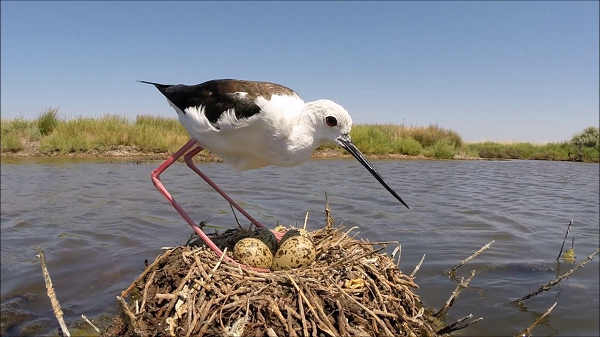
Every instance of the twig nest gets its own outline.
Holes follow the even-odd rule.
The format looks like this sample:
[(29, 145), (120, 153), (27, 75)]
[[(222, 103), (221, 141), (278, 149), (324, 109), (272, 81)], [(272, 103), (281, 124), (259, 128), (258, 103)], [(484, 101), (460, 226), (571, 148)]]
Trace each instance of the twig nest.
[(234, 259), (240, 263), (245, 264), (251, 267), (269, 269), (273, 262), (273, 254), (267, 245), (262, 241), (256, 238), (245, 238), (235, 243), (233, 254)]
[(292, 237), (299, 236), (303, 236), (311, 240), (312, 242), (312, 239), (309, 233), (306, 229), (298, 228), (293, 228), (289, 230), (288, 230), (285, 234), (281, 239), (279, 243), (280, 246), (288, 239)]
[(316, 249), (312, 240), (308, 237), (299, 234), (294, 236), (288, 237), (284, 242), (284, 238), (281, 239), (280, 245), (273, 259), (272, 266), (272, 270), (277, 271), (286, 269), (297, 268), (308, 265), (314, 261), (316, 257)]
[(250, 236), (251, 238), (255, 238), (259, 240), (265, 244), (270, 250), (272, 254), (275, 254), (278, 248), (278, 241), (274, 233), (269, 230), (266, 228), (258, 228), (253, 231)]

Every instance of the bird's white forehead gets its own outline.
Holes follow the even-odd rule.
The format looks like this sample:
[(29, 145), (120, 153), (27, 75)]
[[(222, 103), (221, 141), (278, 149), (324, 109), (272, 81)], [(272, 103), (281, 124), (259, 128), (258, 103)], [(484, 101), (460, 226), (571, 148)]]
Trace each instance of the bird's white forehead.
[(349, 132), (353, 122), (351, 117), (347, 111), (340, 105), (330, 100), (323, 99), (312, 102), (315, 110), (319, 111), (319, 114), (323, 116), (323, 117), (332, 116), (336, 118), (338, 122), (338, 125), (342, 127), (342, 132)]

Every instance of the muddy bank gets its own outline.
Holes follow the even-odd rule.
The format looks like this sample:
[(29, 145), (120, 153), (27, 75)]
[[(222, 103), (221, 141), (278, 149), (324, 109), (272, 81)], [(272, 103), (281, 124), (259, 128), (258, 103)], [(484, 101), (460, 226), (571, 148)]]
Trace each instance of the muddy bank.
[[(43, 152), (39, 150), (39, 142), (26, 142), (23, 150), (15, 152), (9, 151), (2, 151), (0, 156), (9, 158), (30, 157), (49, 157), (72, 158), (105, 158), (118, 159), (135, 162), (142, 162), (158, 160), (165, 160), (171, 156), (171, 152), (155, 152), (141, 151), (137, 146), (113, 146), (103, 151), (94, 150), (64, 154), (58, 152)], [(369, 154), (364, 154), (368, 159), (377, 160), (441, 160), (433, 157), (427, 157), (422, 155), (414, 156), (399, 154), (387, 154), (383, 155)], [(326, 148), (324, 149), (318, 149), (312, 154), (312, 159), (349, 159), (354, 158), (349, 154), (336, 149)], [(222, 160), (214, 155), (204, 151), (194, 157), (194, 161), (199, 162), (222, 162)], [(470, 157), (465, 152), (461, 152), (454, 156), (453, 160), (495, 160), (486, 158), (474, 157)]]

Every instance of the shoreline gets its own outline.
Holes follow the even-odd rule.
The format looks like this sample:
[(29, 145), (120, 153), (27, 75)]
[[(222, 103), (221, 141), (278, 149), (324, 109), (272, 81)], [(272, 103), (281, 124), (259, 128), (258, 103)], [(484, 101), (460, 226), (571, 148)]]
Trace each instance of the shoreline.
[[(46, 153), (39, 151), (37, 142), (27, 142), (23, 150), (15, 152), (7, 151), (0, 152), (0, 158), (59, 158), (64, 159), (68, 158), (79, 159), (119, 159), (130, 161), (140, 162), (165, 160), (171, 156), (170, 152), (155, 153), (142, 151), (134, 146), (114, 146), (107, 150), (102, 151), (96, 150), (77, 152), (65, 154), (57, 152), (51, 153)], [(456, 155), (451, 159), (443, 159), (421, 155), (415, 156), (391, 153), (383, 155), (371, 154), (364, 154), (364, 156), (370, 160), (476, 160), (497, 161), (501, 159), (474, 157), (469, 156), (465, 153), (460, 153)], [(315, 150), (311, 157), (312, 160), (349, 159), (353, 158), (350, 154), (341, 152), (337, 149), (326, 148)], [(215, 155), (206, 152), (202, 152), (194, 157), (194, 161), (199, 162), (224, 162)]]

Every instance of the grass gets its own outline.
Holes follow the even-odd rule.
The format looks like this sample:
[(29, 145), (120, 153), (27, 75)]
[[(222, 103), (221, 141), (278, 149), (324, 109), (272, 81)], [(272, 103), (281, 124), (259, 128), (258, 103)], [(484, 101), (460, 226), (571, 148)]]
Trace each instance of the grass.
[[(27, 120), (21, 117), (1, 120), (1, 152), (6, 153), (16, 153), (25, 149), (27, 144), (35, 143), (42, 154), (66, 154), (113, 150), (126, 146), (132, 147), (144, 153), (173, 153), (190, 138), (178, 119), (161, 117), (140, 115), (133, 120), (117, 115), (105, 115), (97, 117), (80, 117), (68, 119), (59, 119), (58, 109), (47, 108), (33, 120)], [(452, 159), (456, 154), (461, 153), (474, 157), (497, 159), (519, 159), (599, 162), (600, 144), (597, 127), (590, 127), (575, 135), (568, 141), (544, 144), (483, 142), (479, 143), (464, 143), (460, 135), (455, 131), (443, 128), (438, 125), (414, 126), (387, 124), (359, 124), (353, 126), (351, 137), (358, 148), (366, 155), (382, 155), (399, 154), (413, 156), (423, 156), (444, 159)], [(343, 150), (328, 144), (319, 149), (336, 149), (342, 154)]]
[(62, 154), (83, 152), (92, 150), (103, 151), (116, 149), (120, 146), (133, 146), (143, 152), (154, 153), (174, 152), (189, 139), (185, 130), (177, 120), (148, 116), (139, 116), (133, 121), (121, 116), (111, 115), (106, 115), (96, 118), (87, 118), (81, 117), (63, 121), (58, 124), (52, 133), (40, 140), (39, 150), (44, 153), (58, 152)]
[(58, 109), (48, 108), (38, 116), (37, 121), (38, 130), (43, 137), (51, 133), (59, 124), (59, 120), (57, 119)]
[(425, 149), (426, 156), (434, 157), (440, 159), (450, 159), (454, 158), (454, 157), (457, 152), (457, 148), (452, 144), (450, 140), (446, 139), (441, 139), (436, 141), (433, 145)]
[(439, 148), (442, 143), (455, 148), (462, 146), (462, 138), (454, 131), (442, 128), (437, 125), (430, 125), (425, 127), (387, 124), (361, 124), (352, 126), (351, 136), (354, 142), (361, 151), (366, 154), (375, 154), (382, 155), (394, 153), (414, 156), (431, 152), (441, 154), (441, 152), (431, 151), (434, 147)]
[(564, 141), (559, 143), (536, 144), (526, 143), (517, 143), (503, 144), (495, 142), (474, 143), (466, 144), (463, 148), (469, 155), (483, 158), (500, 159), (517, 159), (540, 160), (567, 161), (593, 162), (598, 163), (600, 150), (595, 147), (578, 146), (570, 141)]

